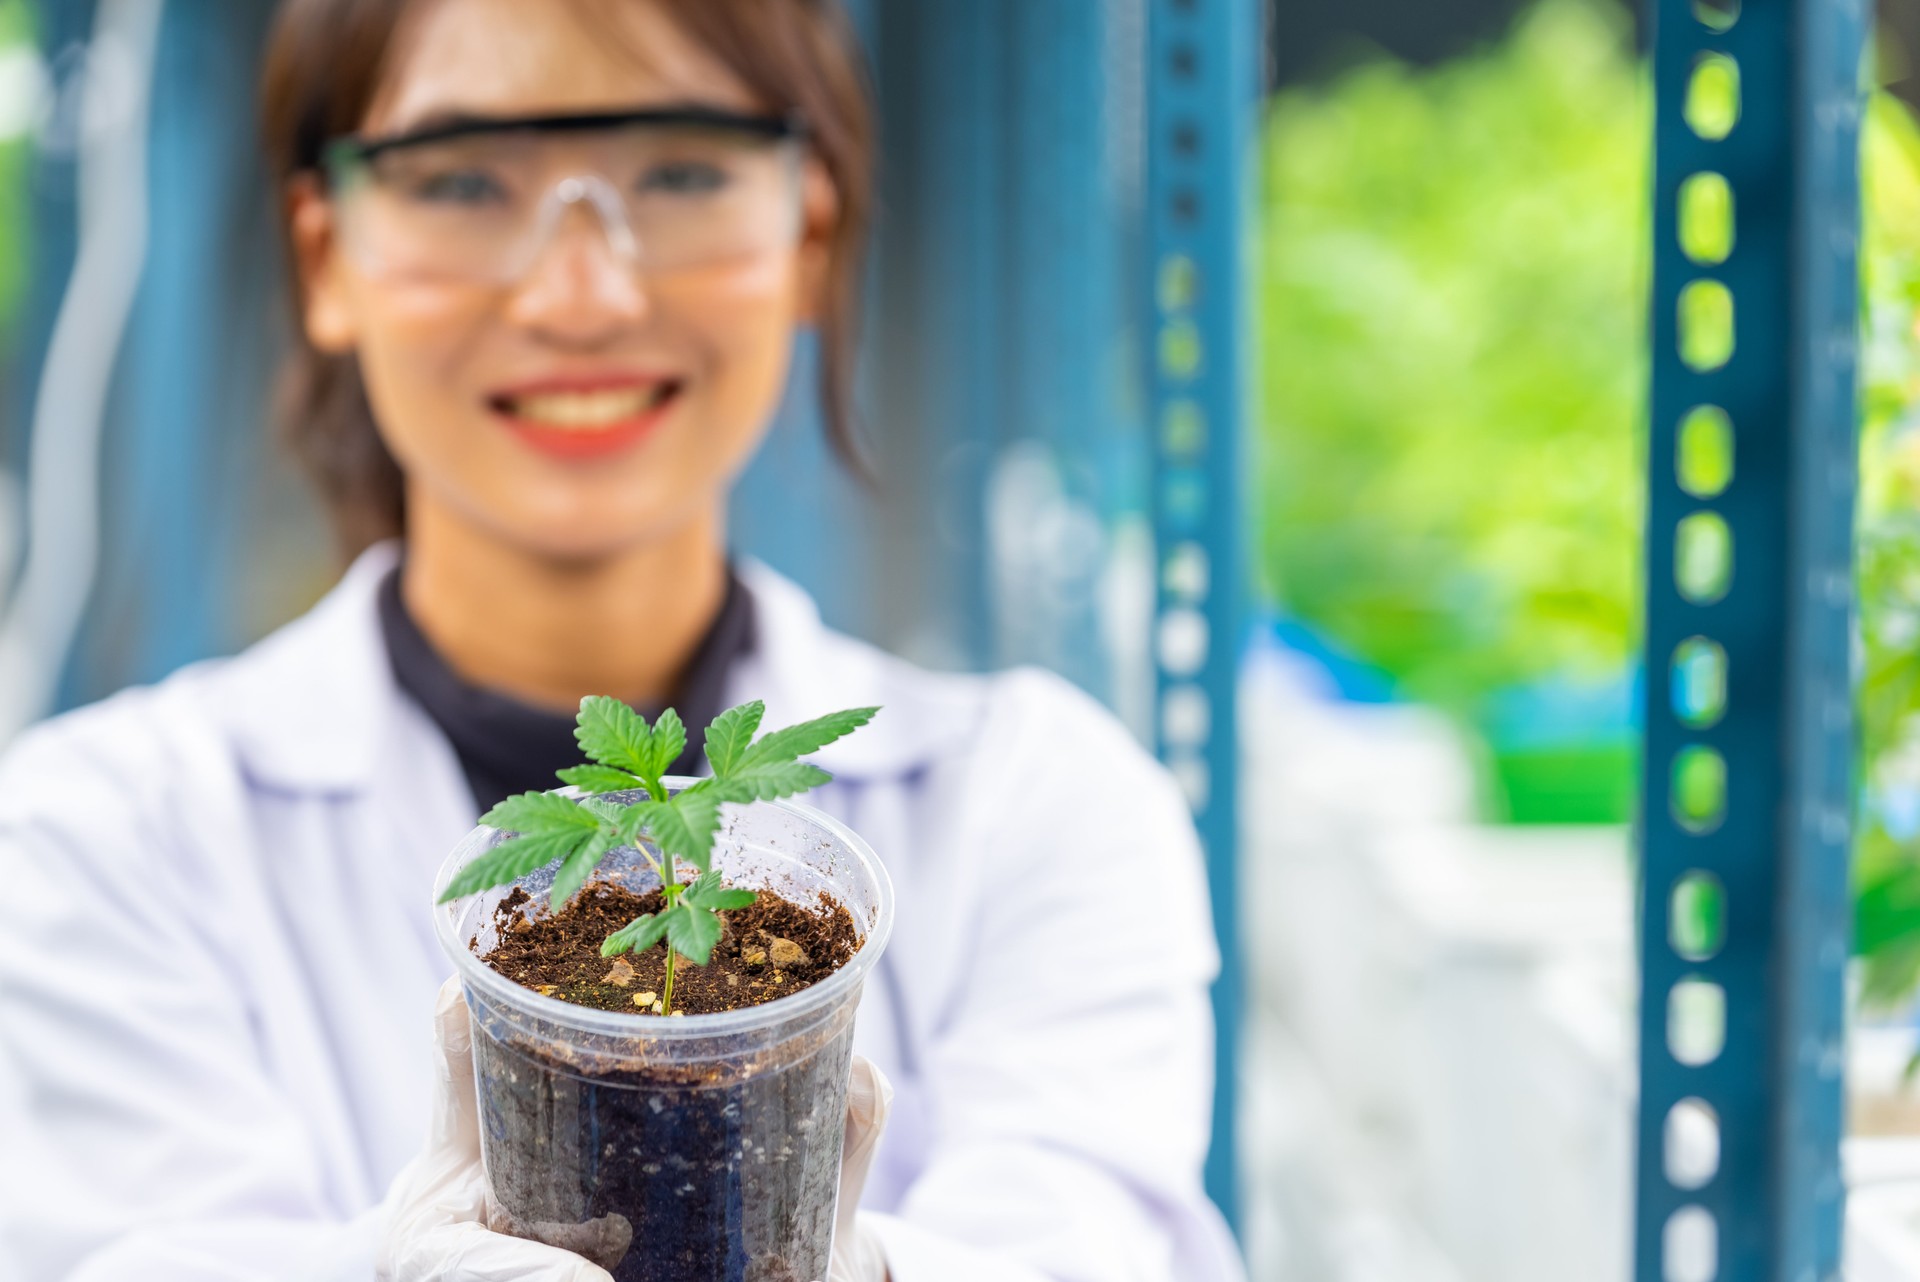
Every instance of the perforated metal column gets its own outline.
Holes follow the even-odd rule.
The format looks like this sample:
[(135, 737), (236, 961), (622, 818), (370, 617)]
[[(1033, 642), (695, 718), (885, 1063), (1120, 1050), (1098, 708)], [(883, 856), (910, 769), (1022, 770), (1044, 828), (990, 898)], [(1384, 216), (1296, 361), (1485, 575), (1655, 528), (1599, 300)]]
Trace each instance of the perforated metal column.
[(1854, 426), (1857, 81), (1863, 16), (1852, 0), (1656, 0), (1655, 73), (1658, 100), (1648, 547), (1647, 684), (1642, 933), (1641, 1100), (1636, 1268), (1640, 1282), (1819, 1282), (1838, 1276), (1842, 1190), (1838, 1174), (1851, 734), (1848, 645)]
[(1156, 746), (1185, 788), (1207, 847), (1216, 923), (1225, 962), (1215, 995), (1219, 1079), (1208, 1189), (1232, 1219), (1236, 1209), (1236, 1157), (1233, 1126), (1241, 990), (1237, 901), (1235, 678), (1240, 647), (1241, 519), (1239, 448), (1241, 440), (1244, 182), (1257, 84), (1257, 10), (1252, 0), (1149, 0), (1147, 236), (1153, 297), (1149, 356), (1155, 487), (1154, 506), (1158, 584), (1156, 622)]

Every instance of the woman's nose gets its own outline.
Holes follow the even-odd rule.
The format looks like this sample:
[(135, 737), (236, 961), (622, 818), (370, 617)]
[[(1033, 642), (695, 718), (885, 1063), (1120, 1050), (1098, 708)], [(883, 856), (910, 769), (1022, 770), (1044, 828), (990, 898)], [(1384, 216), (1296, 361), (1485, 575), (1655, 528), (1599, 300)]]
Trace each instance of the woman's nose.
[(511, 321), (568, 345), (591, 346), (606, 341), (645, 318), (649, 301), (630, 254), (623, 254), (615, 247), (616, 229), (604, 227), (591, 207), (569, 210), (513, 291), (508, 308)]

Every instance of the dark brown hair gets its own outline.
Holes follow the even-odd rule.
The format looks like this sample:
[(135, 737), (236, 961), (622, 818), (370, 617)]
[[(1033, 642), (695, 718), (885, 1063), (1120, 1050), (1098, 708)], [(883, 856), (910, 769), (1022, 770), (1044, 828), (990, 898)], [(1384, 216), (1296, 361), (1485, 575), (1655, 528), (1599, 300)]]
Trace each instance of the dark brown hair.
[[(853, 368), (861, 269), (872, 198), (873, 138), (869, 84), (858, 40), (838, 0), (654, 0), (692, 37), (722, 61), (773, 111), (795, 111), (808, 122), (811, 148), (836, 189), (840, 215), (829, 249), (828, 280), (819, 315), (821, 405), (835, 451), (857, 473), (865, 473), (852, 422)], [(416, 0), (285, 0), (270, 38), (262, 81), (262, 126), (272, 172), (280, 187), (317, 172), (327, 140), (357, 130), (378, 91), (405, 15)], [(377, 432), (356, 359), (317, 351), (305, 338), (295, 275), (295, 347), (284, 374), (281, 412), (287, 441), (322, 493), (344, 549), (350, 555), (405, 528), (402, 474)]]

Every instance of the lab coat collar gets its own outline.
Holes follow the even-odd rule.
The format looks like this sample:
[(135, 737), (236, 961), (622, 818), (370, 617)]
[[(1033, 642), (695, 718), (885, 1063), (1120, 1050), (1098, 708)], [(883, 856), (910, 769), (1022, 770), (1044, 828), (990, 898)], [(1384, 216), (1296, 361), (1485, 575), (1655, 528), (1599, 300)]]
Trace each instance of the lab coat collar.
[[(376, 587), (399, 560), (399, 544), (387, 541), (360, 554), (339, 582), (313, 609), (224, 666), (218, 700), (248, 776), (264, 786), (292, 792), (347, 793), (364, 789), (372, 782), (381, 750), (411, 711), (392, 674), (377, 616)], [(763, 724), (773, 728), (842, 708), (880, 704), (883, 711), (868, 728), (819, 752), (813, 759), (838, 777), (873, 779), (909, 775), (970, 734), (982, 715), (980, 678), (924, 673), (877, 649), (827, 629), (807, 592), (757, 561), (746, 559), (737, 568), (756, 601), (756, 648), (738, 664), (728, 683), (729, 703), (760, 697), (768, 707)]]
[(837, 776), (858, 780), (906, 776), (964, 743), (984, 717), (984, 678), (971, 675), (933, 673), (916, 667), (873, 646), (827, 628), (810, 594), (755, 559), (742, 559), (738, 566), (740, 576), (754, 596), (758, 633), (755, 651), (737, 666), (729, 685), (729, 705), (756, 698), (765, 701), (764, 727), (777, 728), (846, 708), (878, 706), (881, 710), (867, 727), (822, 749), (810, 759)]

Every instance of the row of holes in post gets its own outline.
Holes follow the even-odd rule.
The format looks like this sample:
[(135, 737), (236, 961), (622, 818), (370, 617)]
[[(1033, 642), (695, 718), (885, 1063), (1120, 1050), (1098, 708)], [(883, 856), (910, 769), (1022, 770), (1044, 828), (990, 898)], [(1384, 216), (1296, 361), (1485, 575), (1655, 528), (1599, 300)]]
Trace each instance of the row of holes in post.
[[(1157, 715), (1165, 759), (1195, 813), (1205, 810), (1211, 794), (1211, 773), (1205, 752), (1212, 733), (1211, 702), (1201, 681), (1209, 658), (1211, 639), (1206, 607), (1211, 584), (1210, 561), (1203, 543), (1186, 536), (1171, 544), (1161, 557), (1161, 610), (1156, 626), (1156, 660), (1166, 678)], [(1159, 426), (1161, 530), (1193, 535), (1205, 524), (1209, 503), (1205, 462), (1208, 431), (1204, 412), (1198, 399), (1180, 395), (1165, 402)], [(1158, 366), (1164, 383), (1192, 386), (1205, 369), (1205, 349), (1197, 314), (1201, 284), (1198, 265), (1190, 256), (1174, 252), (1158, 265), (1155, 298), (1159, 315)], [(1174, 120), (1167, 141), (1172, 161), (1183, 164), (1196, 160), (1202, 149), (1202, 130), (1195, 120)], [(1167, 194), (1167, 216), (1176, 227), (1196, 223), (1201, 213), (1199, 191), (1187, 182), (1175, 182)], [(1180, 40), (1170, 47), (1165, 73), (1174, 81), (1193, 81), (1200, 75), (1197, 46)], [(1183, 20), (1195, 17), (1194, 0), (1172, 0)]]
[[(1704, 507), (1683, 517), (1675, 531), (1674, 580), (1682, 599), (1701, 607), (1724, 599), (1733, 584), (1733, 533), (1720, 514)], [(1701, 170), (1684, 178), (1677, 191), (1676, 228), (1679, 247), (1690, 262), (1707, 269), (1727, 262), (1735, 245), (1734, 192), (1722, 174)], [(1681, 491), (1703, 502), (1718, 498), (1733, 480), (1734, 426), (1723, 408), (1703, 404), (1689, 411), (1678, 425), (1674, 466)], [(1703, 374), (1724, 367), (1735, 346), (1734, 299), (1724, 282), (1701, 276), (1683, 285), (1677, 300), (1678, 356), (1687, 367)], [(1725, 1050), (1726, 990), (1708, 976), (1696, 974), (1679, 979), (1667, 993), (1667, 1049), (1677, 1063), (1691, 1067), (1709, 1064)], [(1677, 957), (1693, 965), (1710, 961), (1725, 944), (1728, 908), (1724, 886), (1712, 873), (1695, 869), (1678, 877), (1669, 891), (1667, 943)], [(1718, 723), (1727, 709), (1727, 651), (1709, 636), (1693, 636), (1677, 645), (1667, 671), (1672, 714), (1687, 729), (1704, 730)], [(1670, 1186), (1684, 1193), (1704, 1188), (1719, 1172), (1721, 1137), (1719, 1116), (1704, 1099), (1688, 1096), (1671, 1107), (1663, 1125), (1663, 1171)], [(1725, 819), (1727, 764), (1718, 750), (1700, 743), (1680, 748), (1672, 763), (1669, 792), (1673, 822), (1690, 834), (1710, 833)], [(1739, 65), (1724, 53), (1708, 52), (1695, 59), (1686, 86), (1681, 115), (1702, 140), (1717, 141), (1731, 134), (1740, 117)], [(1664, 1282), (1711, 1282), (1718, 1274), (1718, 1224), (1708, 1208), (1693, 1202), (1676, 1210), (1663, 1225), (1661, 1251)], [(1725, 33), (1738, 19), (1738, 0), (1693, 0), (1693, 16), (1708, 33)]]
[[(1210, 564), (1204, 545), (1186, 537), (1168, 548), (1161, 560), (1161, 611), (1156, 628), (1156, 659), (1166, 678), (1157, 715), (1166, 761), (1195, 813), (1206, 808), (1212, 786), (1205, 749), (1212, 733), (1211, 703), (1200, 681), (1208, 661), (1211, 637), (1205, 608), (1210, 586)], [(1160, 430), (1162, 531), (1196, 532), (1204, 522), (1209, 504), (1204, 464), (1207, 441), (1206, 419), (1198, 401), (1185, 396), (1169, 400), (1163, 409)], [(1205, 350), (1196, 313), (1200, 288), (1200, 269), (1191, 257), (1176, 252), (1159, 263), (1155, 302), (1160, 315), (1159, 368), (1165, 382), (1192, 385), (1203, 374)], [(1166, 142), (1170, 159), (1184, 165), (1199, 158), (1204, 136), (1196, 120), (1174, 120)], [(1193, 226), (1201, 216), (1200, 192), (1187, 180), (1170, 187), (1166, 215), (1175, 226)], [(1198, 46), (1184, 39), (1171, 43), (1164, 72), (1172, 82), (1195, 83), (1201, 72)], [(1178, 21), (1198, 21), (1198, 0), (1170, 0)]]

